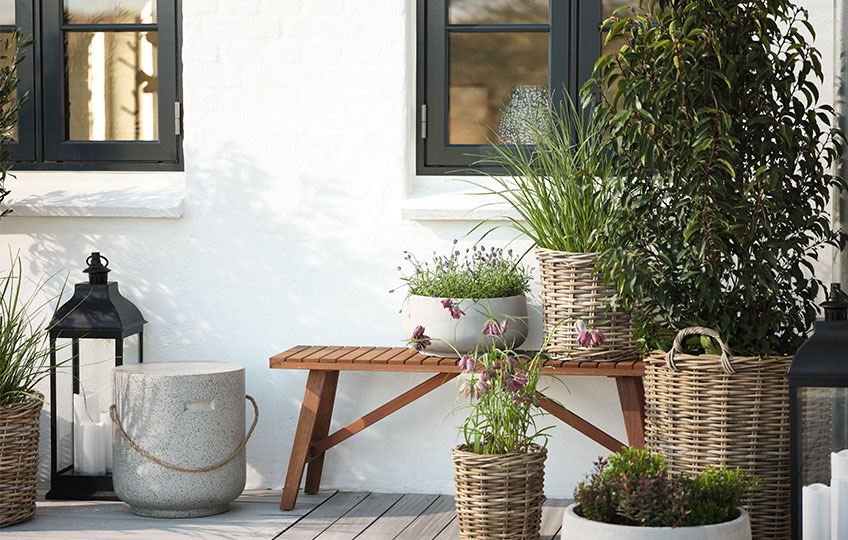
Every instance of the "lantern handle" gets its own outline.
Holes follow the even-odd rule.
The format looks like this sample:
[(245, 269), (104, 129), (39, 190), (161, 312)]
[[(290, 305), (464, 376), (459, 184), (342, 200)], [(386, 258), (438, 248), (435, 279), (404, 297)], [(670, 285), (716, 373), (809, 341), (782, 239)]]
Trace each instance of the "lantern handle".
[[(102, 255), (102, 254), (97, 253), (100, 259), (101, 259), (105, 260), (105, 264), (102, 266), (107, 267), (109, 266), (109, 261), (107, 257)], [(91, 262), (94, 255), (94, 252), (93, 254), (86, 258), (86, 265), (91, 266)]]
[(684, 354), (683, 341), (686, 337), (697, 335), (703, 335), (715, 339), (719, 344), (722, 350), (721, 357), (721, 365), (726, 374), (731, 375), (736, 373), (730, 362), (731, 358), (731, 352), (721, 338), (718, 332), (712, 329), (704, 327), (688, 327), (678, 332), (674, 339), (672, 347), (666, 354), (666, 366), (673, 371), (679, 371), (674, 362), (674, 358), (675, 354)]
[(110, 416), (114, 427), (118, 432), (123, 440), (134, 450), (146, 458), (164, 467), (174, 470), (184, 472), (208, 472), (222, 467), (237, 457), (243, 451), (253, 432), (258, 422), (259, 409), (254, 397), (245, 394), (245, 398), (252, 403), (254, 410), (254, 420), (245, 438), (236, 450), (228, 457), (222, 461), (216, 464), (199, 468), (189, 468), (177, 466), (164, 461), (156, 457), (137, 446), (128, 436), (121, 425), (116, 412), (116, 405), (112, 404), (109, 409)]

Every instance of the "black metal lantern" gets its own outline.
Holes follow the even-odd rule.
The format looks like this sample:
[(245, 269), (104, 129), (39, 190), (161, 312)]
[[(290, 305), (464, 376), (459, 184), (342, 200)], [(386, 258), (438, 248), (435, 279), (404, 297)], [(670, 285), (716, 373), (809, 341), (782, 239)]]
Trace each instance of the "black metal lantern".
[[(83, 462), (91, 462), (93, 456), (111, 464), (111, 446), (103, 437), (111, 438), (111, 423), (106, 427), (104, 417), (91, 417), (107, 409), (112, 395), (101, 396), (100, 406), (92, 405), (97, 400), (84, 393), (91, 385), (111, 387), (111, 366), (143, 361), (143, 326), (146, 322), (138, 308), (120, 294), (117, 282), (107, 280), (109, 260), (95, 252), (86, 260), (89, 282), (76, 284), (72, 298), (57, 310), (50, 327), (51, 397), (51, 490), (45, 495), (49, 499), (115, 499), (109, 466), (90, 466), (87, 470)], [(80, 403), (97, 411), (81, 410)], [(87, 448), (81, 447), (84, 436)], [(77, 423), (82, 417), (86, 423)], [(90, 449), (90, 455), (82, 455)]]
[[(803, 525), (805, 518), (808, 526), (830, 528), (830, 508), (825, 508), (824, 500), (835, 494), (826, 487), (831, 484), (831, 454), (848, 449), (848, 296), (841, 289), (839, 284), (833, 284), (828, 299), (823, 304), (826, 319), (816, 322), (814, 334), (798, 351), (787, 374), (790, 396), (792, 539), (799, 540), (803, 537)], [(814, 488), (826, 492), (823, 498), (815, 498), (810, 490), (806, 509), (802, 492), (805, 486), (825, 484)], [(843, 503), (848, 505), (848, 498)]]

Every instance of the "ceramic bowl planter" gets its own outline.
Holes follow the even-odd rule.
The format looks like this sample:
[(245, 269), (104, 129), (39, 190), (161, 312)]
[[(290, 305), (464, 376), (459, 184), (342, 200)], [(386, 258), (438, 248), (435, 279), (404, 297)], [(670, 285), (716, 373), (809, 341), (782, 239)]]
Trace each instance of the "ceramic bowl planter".
[(752, 540), (749, 516), (744, 510), (740, 509), (740, 515), (735, 520), (719, 524), (688, 527), (642, 527), (610, 524), (586, 519), (578, 515), (575, 511), (577, 504), (572, 504), (564, 510), (562, 531), (568, 531), (568, 538), (572, 540)]
[(43, 401), (37, 398), (29, 398), (22, 402), (0, 407), (0, 528), (24, 521), (32, 517), (35, 513), (37, 493), (36, 481), (38, 468), (39, 422)]
[(544, 464), (548, 450), (533, 444), (529, 451), (504, 454), (478, 454), (466, 451), (462, 446), (452, 449), (456, 488), (455, 498), (460, 540), (508, 539), (513, 540), (535, 540), (539, 538), (543, 504)]
[(404, 339), (409, 339), (417, 326), (425, 327), (425, 334), (430, 337), (431, 345), (427, 347), (426, 353), (449, 356), (456, 355), (451, 345), (461, 353), (473, 351), (483, 337), (495, 340), (495, 336), (482, 336), (483, 327), (486, 322), (493, 319), (499, 322), (508, 320), (505, 336), (497, 336), (496, 343), (504, 343), (511, 348), (516, 349), (524, 342), (528, 334), (527, 302), (524, 294), (509, 297), (482, 299), (452, 299), (465, 314), (459, 319), (452, 318), (450, 312), (442, 303), (443, 298), (410, 295), (404, 304), (402, 330)]

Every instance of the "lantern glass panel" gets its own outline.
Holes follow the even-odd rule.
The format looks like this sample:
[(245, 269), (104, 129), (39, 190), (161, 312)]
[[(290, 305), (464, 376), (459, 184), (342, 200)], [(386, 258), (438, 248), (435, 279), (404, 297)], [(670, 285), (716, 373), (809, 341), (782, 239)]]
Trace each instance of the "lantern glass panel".
[(141, 347), (139, 346), (140, 342), (140, 334), (134, 334), (123, 339), (123, 365), (133, 364), (141, 363)]
[(73, 380), (71, 339), (57, 339), (56, 344), (56, 362), (59, 367), (55, 370), (56, 380), (56, 393), (52, 398), (56, 404), (56, 441), (57, 459), (56, 470), (60, 471), (69, 468), (73, 465)]
[(801, 471), (802, 485), (807, 486), (815, 483), (830, 484), (831, 476), (831, 453), (848, 449), (848, 388), (830, 387), (801, 387), (799, 391), (801, 411)]

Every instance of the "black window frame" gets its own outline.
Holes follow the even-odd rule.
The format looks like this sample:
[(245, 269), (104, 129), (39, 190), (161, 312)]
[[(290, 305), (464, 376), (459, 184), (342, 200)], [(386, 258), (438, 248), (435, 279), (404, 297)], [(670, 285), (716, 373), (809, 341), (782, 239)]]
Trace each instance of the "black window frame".
[[(471, 162), (476, 159), (465, 154), (485, 154), (492, 148), (487, 145), (447, 145), (448, 129), (447, 115), (449, 84), (448, 36), (450, 32), (523, 31), (549, 32), (549, 86), (556, 100), (563, 99), (562, 92), (556, 91), (564, 87), (573, 96), (577, 96), (578, 91), (590, 77), (601, 50), (601, 0), (549, 0), (549, 23), (538, 25), (483, 24), (479, 25), (447, 25), (447, 15), (450, 0), (417, 0), (416, 69), (416, 174), (421, 175), (448, 175), (466, 171)], [(475, 167), (485, 172), (496, 173), (503, 171), (496, 168)]]
[[(156, 24), (65, 24), (64, 19), (63, 0), (16, 0), (15, 26), (20, 27), (25, 36), (32, 36), (35, 40), (19, 70), (20, 90), (29, 92), (29, 101), (22, 107), (19, 119), (18, 142), (8, 145), (15, 159), (14, 170), (105, 170), (128, 171), (184, 171), (182, 140), (181, 35), (181, 0), (156, 0), (157, 20)], [(64, 36), (65, 31), (156, 31), (158, 35), (157, 57), (158, 95), (158, 141), (96, 141), (66, 140), (68, 111), (65, 106), (67, 93)]]

